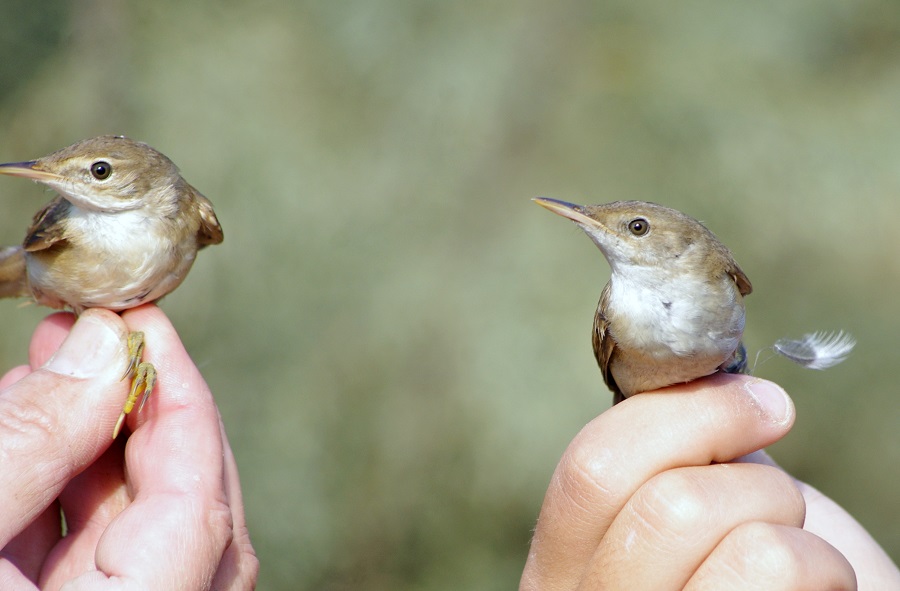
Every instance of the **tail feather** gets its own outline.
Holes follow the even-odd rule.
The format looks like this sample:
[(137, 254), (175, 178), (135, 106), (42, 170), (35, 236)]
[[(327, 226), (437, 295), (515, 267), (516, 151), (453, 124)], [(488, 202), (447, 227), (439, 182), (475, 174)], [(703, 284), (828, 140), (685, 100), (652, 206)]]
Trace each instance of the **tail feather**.
[(23, 297), (29, 294), (27, 283), (27, 278), (24, 251), (21, 246), (14, 246), (0, 249), (0, 298), (15, 297)]

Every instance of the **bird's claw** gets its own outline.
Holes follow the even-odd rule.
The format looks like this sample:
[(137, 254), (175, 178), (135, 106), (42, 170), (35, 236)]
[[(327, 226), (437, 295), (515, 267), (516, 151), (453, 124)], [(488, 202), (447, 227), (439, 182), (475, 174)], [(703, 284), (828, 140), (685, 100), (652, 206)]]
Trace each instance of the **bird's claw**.
[(137, 412), (141, 412), (155, 385), (157, 374), (153, 365), (147, 362), (141, 362), (144, 346), (144, 336), (142, 332), (131, 332), (128, 336), (127, 343), (129, 359), (129, 363), (122, 379), (131, 378), (131, 384), (130, 391), (113, 432), (113, 440), (117, 437), (121, 430), (126, 417), (133, 409), (139, 396), (141, 401)]

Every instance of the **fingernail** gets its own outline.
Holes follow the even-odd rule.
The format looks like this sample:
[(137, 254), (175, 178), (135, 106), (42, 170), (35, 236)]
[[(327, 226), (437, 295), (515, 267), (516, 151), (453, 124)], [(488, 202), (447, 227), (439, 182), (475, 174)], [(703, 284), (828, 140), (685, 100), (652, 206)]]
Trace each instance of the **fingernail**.
[(793, 405), (785, 391), (774, 383), (762, 380), (755, 379), (745, 383), (744, 388), (753, 399), (760, 411), (773, 422), (780, 424), (787, 422), (793, 414)]
[(57, 373), (79, 378), (91, 378), (113, 370), (120, 371), (120, 357), (124, 356), (126, 345), (122, 334), (114, 329), (107, 323), (87, 313), (80, 317), (59, 349), (45, 365), (45, 368)]

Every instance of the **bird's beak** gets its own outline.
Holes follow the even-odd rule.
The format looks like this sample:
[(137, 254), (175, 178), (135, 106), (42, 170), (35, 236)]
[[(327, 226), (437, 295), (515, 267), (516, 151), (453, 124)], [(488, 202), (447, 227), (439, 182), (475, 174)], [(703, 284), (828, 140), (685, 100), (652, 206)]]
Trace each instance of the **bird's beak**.
[(36, 168), (39, 161), (30, 161), (26, 162), (19, 162), (0, 164), (0, 174), (4, 174), (14, 176), (21, 177), (43, 182), (56, 180), (57, 181), (63, 179), (59, 175)]
[(552, 212), (569, 219), (579, 224), (595, 227), (598, 226), (597, 221), (588, 216), (583, 213), (583, 206), (559, 200), (548, 198), (540, 197), (532, 199), (534, 202)]

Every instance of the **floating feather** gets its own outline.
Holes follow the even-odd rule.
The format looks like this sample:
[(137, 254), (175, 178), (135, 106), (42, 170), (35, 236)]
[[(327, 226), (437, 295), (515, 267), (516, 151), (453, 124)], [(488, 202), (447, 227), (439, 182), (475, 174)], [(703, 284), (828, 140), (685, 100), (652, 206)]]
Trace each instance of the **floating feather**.
[(802, 366), (812, 369), (823, 370), (842, 362), (849, 355), (856, 343), (855, 339), (844, 331), (836, 332), (820, 332), (805, 334), (801, 339), (779, 339), (773, 346), (774, 350), (781, 355)]

